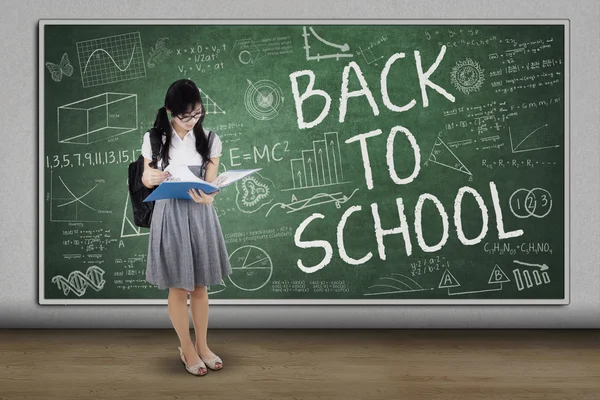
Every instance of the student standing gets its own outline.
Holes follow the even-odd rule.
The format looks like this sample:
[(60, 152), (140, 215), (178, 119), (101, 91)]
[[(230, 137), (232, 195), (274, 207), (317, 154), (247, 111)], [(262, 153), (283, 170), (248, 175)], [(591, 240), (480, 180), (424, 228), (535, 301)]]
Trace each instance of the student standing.
[[(151, 222), (148, 250), (146, 280), (160, 289), (169, 289), (168, 300), (168, 311), (171, 321), (180, 341), (179, 351), (181, 359), (189, 373), (200, 376), (205, 375), (208, 368), (219, 371), (223, 366), (222, 360), (209, 349), (207, 342), (208, 308), (207, 286), (220, 284), (223, 278), (232, 272), (223, 235), (213, 202), (215, 194), (206, 194), (201, 191), (193, 190), (189, 192), (191, 199), (169, 199), (156, 201)], [(162, 137), (162, 146), (157, 159), (156, 165), (152, 165), (150, 131), (144, 135), (142, 149), (145, 160), (145, 167), (142, 182), (149, 188), (158, 185), (168, 177), (168, 173), (163, 171), (168, 164), (182, 164), (195, 167), (198, 176), (209, 182), (216, 178), (222, 147), (221, 140), (214, 132), (210, 132), (203, 127), (205, 112), (198, 87), (192, 80), (183, 79), (175, 82), (168, 88), (163, 106), (158, 111), (154, 126)], [(195, 334), (195, 343), (191, 341), (187, 306), (188, 292), (190, 297), (190, 306)]]

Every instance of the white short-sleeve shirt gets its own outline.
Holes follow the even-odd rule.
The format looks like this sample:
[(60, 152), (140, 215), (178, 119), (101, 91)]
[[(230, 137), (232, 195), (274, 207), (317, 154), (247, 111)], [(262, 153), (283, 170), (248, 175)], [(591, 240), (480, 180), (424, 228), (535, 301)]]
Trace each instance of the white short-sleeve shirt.
[[(171, 135), (171, 146), (169, 150), (169, 163), (172, 164), (199, 165), (203, 165), (203, 158), (196, 150), (196, 144), (195, 135), (193, 129), (187, 132), (183, 139), (172, 129)], [(212, 145), (210, 151), (210, 158), (220, 157), (222, 153), (222, 143), (217, 134), (213, 131)], [(149, 131), (144, 134), (142, 146), (142, 155), (151, 161), (152, 157)], [(208, 138), (209, 131), (204, 127), (204, 135)], [(162, 168), (162, 161), (158, 160), (158, 168)], [(167, 138), (163, 137), (163, 144)]]

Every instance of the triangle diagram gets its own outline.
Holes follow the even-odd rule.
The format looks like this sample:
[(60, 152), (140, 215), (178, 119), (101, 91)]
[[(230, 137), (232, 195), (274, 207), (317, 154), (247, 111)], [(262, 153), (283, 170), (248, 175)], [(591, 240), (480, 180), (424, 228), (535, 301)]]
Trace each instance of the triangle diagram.
[(205, 109), (207, 114), (225, 114), (226, 112), (215, 103), (201, 88), (200, 91), (203, 103)]
[(497, 264), (496, 264), (491, 274), (488, 282), (489, 284), (506, 283), (510, 282), (510, 280), (507, 276), (500, 268)]
[(129, 194), (127, 194), (125, 207), (121, 231), (121, 238), (128, 237), (134, 237), (146, 235), (149, 235), (149, 230), (142, 231), (142, 228), (135, 225), (129, 217), (133, 215), (133, 211), (130, 206), (129, 199)]
[(455, 287), (459, 287), (461, 286), (457, 279), (452, 275), (448, 269), (446, 269), (443, 274), (439, 284), (438, 288), (442, 289), (447, 288)]
[(429, 161), (472, 176), (471, 172), (465, 166), (445, 143), (438, 137), (432, 149), (431, 153), (429, 157)]

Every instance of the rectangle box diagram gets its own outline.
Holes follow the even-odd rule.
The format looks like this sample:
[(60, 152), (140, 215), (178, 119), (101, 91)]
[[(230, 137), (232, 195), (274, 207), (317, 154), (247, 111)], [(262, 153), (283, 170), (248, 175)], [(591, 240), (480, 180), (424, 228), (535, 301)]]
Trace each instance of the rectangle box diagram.
[(138, 126), (137, 105), (137, 94), (108, 92), (58, 107), (58, 143), (90, 144), (136, 130)]

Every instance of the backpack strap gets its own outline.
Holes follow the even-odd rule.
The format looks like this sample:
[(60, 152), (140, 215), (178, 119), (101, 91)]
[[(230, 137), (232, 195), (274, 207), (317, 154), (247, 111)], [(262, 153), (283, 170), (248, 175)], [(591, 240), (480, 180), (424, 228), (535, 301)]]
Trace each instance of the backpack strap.
[[(158, 154), (162, 145), (162, 138), (159, 130), (155, 128), (152, 128), (149, 135), (151, 144), (152, 154), (152, 165), (157, 169), (157, 164)], [(166, 165), (162, 165), (163, 171)]]
[[(209, 131), (208, 140), (209, 156), (210, 154), (210, 150), (211, 150), (214, 137), (213, 132), (211, 131)], [(202, 166), (203, 174), (202, 172), (203, 178), (201, 179), (205, 179), (206, 175), (206, 168), (208, 164), (209, 160), (203, 160), (203, 164)]]

